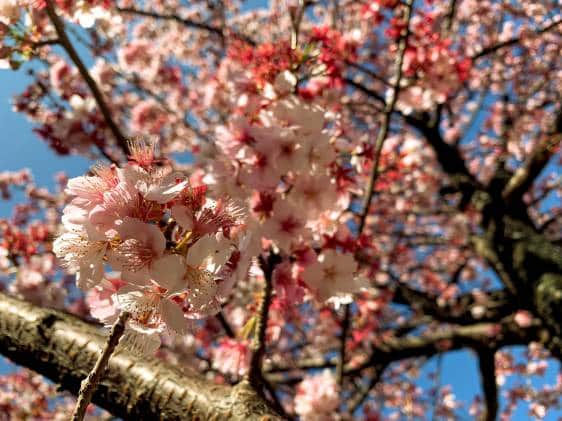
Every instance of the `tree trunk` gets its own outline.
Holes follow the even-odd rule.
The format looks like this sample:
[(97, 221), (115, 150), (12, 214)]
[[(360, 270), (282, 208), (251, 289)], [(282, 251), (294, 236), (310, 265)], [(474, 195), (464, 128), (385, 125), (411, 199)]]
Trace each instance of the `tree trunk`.
[[(183, 371), (150, 357), (138, 358), (122, 351), (113, 356), (94, 394), (93, 402), (117, 416), (127, 419), (178, 420), (274, 420), (281, 419), (251, 387), (245, 380), (234, 387), (212, 384), (191, 371)], [(105, 340), (97, 328), (73, 316), (60, 311), (41, 308), (20, 300), (0, 294), (0, 352), (17, 364), (27, 367), (59, 384), (60, 388), (77, 394), (81, 380), (85, 378), (93, 366)]]

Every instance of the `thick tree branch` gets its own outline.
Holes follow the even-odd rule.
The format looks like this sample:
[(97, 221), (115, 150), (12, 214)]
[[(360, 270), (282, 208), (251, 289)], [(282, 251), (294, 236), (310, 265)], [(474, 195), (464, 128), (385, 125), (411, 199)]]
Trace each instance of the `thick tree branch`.
[(406, 116), (406, 121), (419, 130), (424, 136), (434, 151), (441, 167), (449, 176), (450, 181), (454, 190), (462, 193), (462, 199), (460, 205), (461, 208), (470, 201), (476, 190), (482, 188), (480, 184), (470, 172), (467, 167), (465, 162), (460, 153), (458, 148), (445, 142), (440, 132), (438, 122), (429, 123), (425, 120), (410, 116)]
[(511, 321), (506, 321), (500, 324), (488, 323), (480, 323), (468, 326), (458, 326), (442, 329), (430, 335), (424, 336), (409, 336), (401, 338), (387, 338), (381, 343), (374, 346), (370, 358), (363, 364), (356, 368), (348, 370), (348, 374), (353, 375), (368, 367), (382, 365), (409, 358), (430, 357), (436, 354), (465, 348), (480, 349), (498, 349), (505, 346), (526, 344), (538, 338), (538, 331), (535, 326), (528, 329), (521, 329)]
[[(267, 416), (271, 421), (280, 419), (246, 381), (232, 387), (211, 384), (196, 374), (186, 370), (182, 371), (151, 357), (136, 357), (125, 352), (119, 352), (112, 357), (105, 373), (94, 393), (92, 401), (117, 416), (126, 419), (146, 419), (179, 420), (201, 419), (260, 420)], [(29, 368), (59, 384), (62, 389), (77, 394), (81, 380), (89, 373), (98, 357), (105, 340), (97, 328), (75, 317), (62, 312), (38, 307), (23, 301), (0, 294), (0, 352), (15, 363)]]
[(420, 310), (422, 313), (430, 316), (436, 320), (453, 324), (468, 325), (480, 322), (497, 322), (515, 310), (514, 304), (510, 302), (508, 294), (502, 290), (488, 292), (489, 301), (485, 306), (485, 313), (477, 319), (471, 314), (471, 308), (476, 304), (473, 294), (469, 293), (459, 296), (454, 305), (440, 305), (438, 302), (438, 297), (432, 296), (424, 292), (416, 290), (403, 283), (397, 282), (394, 287), (394, 292), (393, 303), (409, 305), (413, 310)]
[(127, 156), (130, 152), (127, 140), (113, 119), (111, 111), (104, 98), (102, 93), (75, 49), (67, 35), (62, 21), (55, 11), (52, 0), (46, 0), (46, 11), (54, 27), (58, 37), (58, 42), (65, 50), (89, 88), (102, 114), (107, 125), (115, 138), (117, 144)]

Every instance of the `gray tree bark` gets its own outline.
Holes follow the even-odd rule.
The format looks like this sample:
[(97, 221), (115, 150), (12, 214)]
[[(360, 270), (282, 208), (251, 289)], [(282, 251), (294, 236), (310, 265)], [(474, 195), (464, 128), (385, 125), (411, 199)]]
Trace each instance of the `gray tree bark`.
[[(110, 359), (108, 367), (94, 393), (93, 402), (115, 415), (126, 419), (177, 420), (275, 420), (281, 419), (254, 390), (249, 383), (244, 381), (233, 387), (212, 384), (191, 371), (182, 371), (151, 357), (139, 358), (121, 350)], [(105, 340), (99, 329), (69, 314), (56, 310), (41, 308), (0, 293), (0, 352), (15, 363), (27, 367), (59, 384), (61, 389), (76, 394), (83, 379), (87, 376), (102, 348)]]

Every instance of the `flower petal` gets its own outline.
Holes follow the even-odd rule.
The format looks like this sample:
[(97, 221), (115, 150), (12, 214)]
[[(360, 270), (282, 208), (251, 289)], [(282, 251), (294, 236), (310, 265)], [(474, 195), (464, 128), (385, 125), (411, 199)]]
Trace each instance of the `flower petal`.
[(170, 184), (158, 186), (151, 186), (148, 191), (145, 195), (145, 199), (157, 202), (161, 204), (164, 204), (174, 199), (187, 185), (188, 181), (187, 180), (176, 184)]
[(187, 333), (188, 327), (188, 323), (184, 316), (184, 314), (179, 305), (174, 302), (170, 300), (162, 300), (160, 304), (160, 311), (163, 321), (165, 322), (169, 329), (177, 333), (182, 334)]
[(188, 207), (180, 205), (174, 205), (171, 209), (171, 215), (184, 230), (191, 231), (193, 230), (193, 213)]
[(167, 289), (169, 293), (175, 293), (186, 289), (187, 286), (184, 277), (186, 266), (184, 258), (182, 256), (175, 254), (168, 254), (154, 261), (150, 269), (150, 274), (153, 280), (154, 280), (161, 286)]

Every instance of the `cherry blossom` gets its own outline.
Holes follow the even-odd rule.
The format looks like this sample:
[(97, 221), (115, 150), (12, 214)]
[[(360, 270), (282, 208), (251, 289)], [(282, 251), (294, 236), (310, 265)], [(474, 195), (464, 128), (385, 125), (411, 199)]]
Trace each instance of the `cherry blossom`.
[(297, 394), (295, 398), (295, 411), (303, 420), (312, 421), (330, 420), (335, 419), (336, 416), (334, 412), (339, 403), (338, 388), (335, 379), (331, 373), (326, 370), (321, 373), (306, 378), (297, 386)]
[[(216, 202), (205, 205), (204, 188), (194, 189), (179, 175), (154, 165), (155, 159), (154, 145), (146, 142), (132, 144), (131, 162), (123, 168), (97, 167), (94, 176), (84, 176), (69, 180), (66, 192), (73, 200), (64, 208), (63, 221), (65, 231), (55, 240), (54, 251), (62, 259), (69, 270), (75, 272), (78, 286), (83, 289), (95, 288), (89, 299), (93, 315), (107, 322), (116, 316), (119, 310), (131, 313), (130, 328), (149, 334), (152, 345), (157, 338), (155, 334), (166, 329), (181, 334), (187, 331), (188, 324), (185, 317), (198, 318), (216, 313), (220, 307), (217, 280), (232, 284), (228, 278), (234, 275), (243, 276), (243, 272), (235, 271), (243, 251), (229, 237), (231, 229), (239, 224), (240, 213), (229, 203)], [(121, 273), (119, 283), (103, 280), (107, 265)], [(180, 230), (166, 230), (166, 225), (178, 216)], [(231, 259), (233, 251), (239, 254), (230, 271), (221, 270)], [(133, 347), (143, 342), (133, 338)]]
[(304, 269), (302, 276), (305, 282), (313, 291), (319, 300), (324, 301), (332, 297), (336, 297), (341, 296), (355, 292), (366, 285), (362, 279), (356, 276), (358, 266), (352, 255), (339, 253), (333, 250), (325, 250), (318, 258), (317, 262), (313, 263)]

